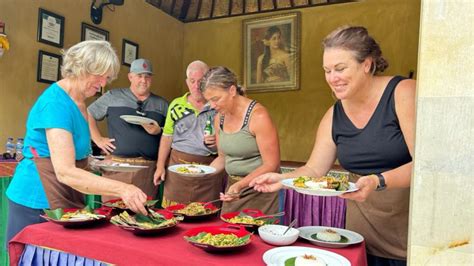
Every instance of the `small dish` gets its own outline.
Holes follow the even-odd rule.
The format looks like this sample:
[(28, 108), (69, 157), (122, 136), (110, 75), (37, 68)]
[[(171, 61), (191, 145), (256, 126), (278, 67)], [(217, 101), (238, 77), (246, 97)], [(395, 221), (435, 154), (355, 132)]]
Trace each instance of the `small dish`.
[[(300, 237), (307, 240), (313, 244), (319, 246), (333, 248), (343, 248), (352, 245), (360, 243), (364, 240), (363, 236), (355, 232), (349, 230), (331, 227), (317, 226), (307, 226), (298, 228), (300, 232)], [(321, 232), (328, 229), (334, 231), (341, 235), (341, 240), (337, 242), (326, 241), (318, 239), (316, 236), (318, 232)]]
[(205, 165), (191, 164), (175, 164), (177, 165), (172, 165), (168, 167), (168, 170), (172, 172), (176, 173), (180, 175), (192, 177), (201, 177), (210, 174), (215, 173), (216, 169), (210, 166)]
[(285, 234), (283, 234), (288, 228), (288, 226), (271, 224), (269, 225), (264, 225), (258, 228), (259, 235), (262, 240), (267, 243), (272, 245), (279, 246), (284, 246), (293, 244), (298, 238), (299, 234), (299, 230), (294, 228), (290, 228)]
[(152, 119), (146, 117), (130, 115), (122, 115), (119, 117), (128, 123), (137, 125), (148, 124), (152, 124), (156, 123), (156, 121)]

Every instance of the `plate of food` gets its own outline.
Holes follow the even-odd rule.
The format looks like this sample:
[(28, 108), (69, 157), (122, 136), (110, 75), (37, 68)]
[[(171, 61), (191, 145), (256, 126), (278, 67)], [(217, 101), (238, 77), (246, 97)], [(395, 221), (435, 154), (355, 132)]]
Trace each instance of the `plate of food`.
[(269, 216), (264, 214), (261, 210), (255, 209), (244, 209), (239, 212), (232, 212), (223, 214), (222, 213), (220, 219), (227, 223), (241, 225), (246, 227), (246, 229), (252, 232), (258, 232), (258, 228), (263, 225), (270, 224), (275, 224), (279, 223), (279, 218), (275, 216)]
[(158, 123), (154, 120), (146, 117), (131, 115), (122, 115), (119, 117), (128, 123), (137, 125), (148, 124), (156, 124)]
[(327, 266), (350, 266), (351, 264), (349, 260), (342, 256), (333, 252), (328, 251), (320, 249), (314, 248), (295, 246), (288, 247), (281, 247), (273, 248), (267, 251), (263, 255), (263, 260), (267, 265), (278, 266), (293, 266), (304, 265)]
[(219, 210), (216, 206), (211, 203), (195, 202), (187, 204), (178, 204), (170, 206), (165, 209), (176, 214), (183, 216), (185, 221), (197, 220), (201, 220), (209, 218), (215, 216)]
[(325, 176), (318, 178), (303, 176), (298, 177), (290, 179), (285, 179), (281, 181), (284, 186), (293, 189), (298, 192), (304, 194), (319, 196), (338, 196), (345, 193), (357, 191), (358, 189), (354, 183), (348, 181), (348, 177), (344, 176), (340, 178), (329, 176)]
[(125, 230), (133, 232), (136, 235), (153, 235), (164, 232), (171, 228), (175, 227), (179, 222), (181, 220), (180, 217), (175, 217), (171, 212), (164, 210), (160, 210), (149, 208), (147, 208), (148, 212), (148, 215), (138, 214), (134, 214), (132, 215), (125, 211), (115, 216), (111, 217), (110, 222), (115, 225)]
[[(118, 198), (119, 199), (113, 199), (102, 203), (102, 205), (119, 211), (130, 211), (130, 210), (125, 204), (122, 199)], [(158, 201), (159, 200), (148, 200), (145, 202), (145, 206), (149, 208), (153, 208)]]
[(97, 213), (93, 210), (87, 206), (86, 208), (82, 209), (64, 209), (60, 208), (52, 210), (44, 209), (45, 214), (40, 216), (48, 221), (70, 228), (79, 227), (93, 226), (101, 223), (106, 220), (107, 216), (102, 214)]
[(168, 167), (168, 170), (181, 175), (193, 177), (200, 177), (205, 175), (215, 173), (216, 169), (210, 166), (195, 164), (177, 164)]
[(313, 244), (318, 246), (334, 248), (342, 248), (351, 245), (360, 243), (364, 240), (363, 236), (355, 232), (349, 230), (331, 227), (317, 226), (305, 226), (297, 229), (300, 231), (300, 237), (307, 240)]
[(252, 234), (246, 230), (243, 226), (230, 225), (226, 224), (221, 226), (207, 226), (194, 228), (186, 232), (184, 238), (189, 243), (208, 252), (223, 251), (234, 250), (242, 248), (251, 243), (252, 239)]
[(102, 163), (98, 163), (94, 166), (101, 168), (100, 169), (104, 171), (123, 172), (135, 172), (144, 169), (148, 168), (148, 166), (138, 165), (132, 165), (128, 163), (109, 162), (105, 163), (106, 162), (100, 162)]

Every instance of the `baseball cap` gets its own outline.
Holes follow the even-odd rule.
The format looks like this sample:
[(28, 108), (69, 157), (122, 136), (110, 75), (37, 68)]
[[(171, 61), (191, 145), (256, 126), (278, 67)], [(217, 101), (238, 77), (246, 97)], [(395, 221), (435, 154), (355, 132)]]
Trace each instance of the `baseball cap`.
[(146, 59), (136, 59), (131, 63), (130, 72), (130, 73), (134, 73), (139, 74), (144, 73), (153, 74), (152, 65), (150, 61)]

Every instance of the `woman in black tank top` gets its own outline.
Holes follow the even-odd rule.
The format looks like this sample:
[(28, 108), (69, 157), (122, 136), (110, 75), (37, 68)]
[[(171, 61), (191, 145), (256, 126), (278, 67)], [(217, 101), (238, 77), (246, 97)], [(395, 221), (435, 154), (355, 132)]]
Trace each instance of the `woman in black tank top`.
[(317, 177), (325, 175), (329, 171), (336, 159), (351, 175), (359, 190), (355, 192), (344, 194), (343, 198), (349, 199), (347, 211), (347, 228), (360, 233), (364, 236), (367, 245), (368, 265), (406, 265), (409, 190), (411, 175), (414, 138), (415, 104), (415, 81), (398, 77), (382, 76), (376, 75), (384, 71), (388, 64), (383, 57), (379, 46), (363, 27), (342, 27), (329, 34), (323, 42), (324, 49), (323, 64), (326, 79), (334, 96), (339, 100), (327, 111), (320, 123), (314, 148), (306, 165), (292, 172), (283, 174), (272, 173), (260, 176), (251, 183), (256, 190), (265, 192), (276, 191), (282, 187), (278, 180), (306, 175)]

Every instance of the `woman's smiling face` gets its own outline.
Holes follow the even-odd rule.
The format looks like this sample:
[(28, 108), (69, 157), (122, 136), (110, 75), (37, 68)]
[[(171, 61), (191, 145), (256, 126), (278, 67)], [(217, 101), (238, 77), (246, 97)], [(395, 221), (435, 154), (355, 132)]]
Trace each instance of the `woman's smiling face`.
[[(323, 68), (325, 72), (325, 77), (327, 82), (337, 99), (343, 99), (350, 97), (356, 93), (362, 82), (370, 67), (371, 59), (366, 59), (364, 62), (360, 63), (356, 60), (353, 52), (349, 50), (338, 48), (329, 48), (324, 51), (323, 60)], [(368, 64), (369, 68), (366, 68)]]

